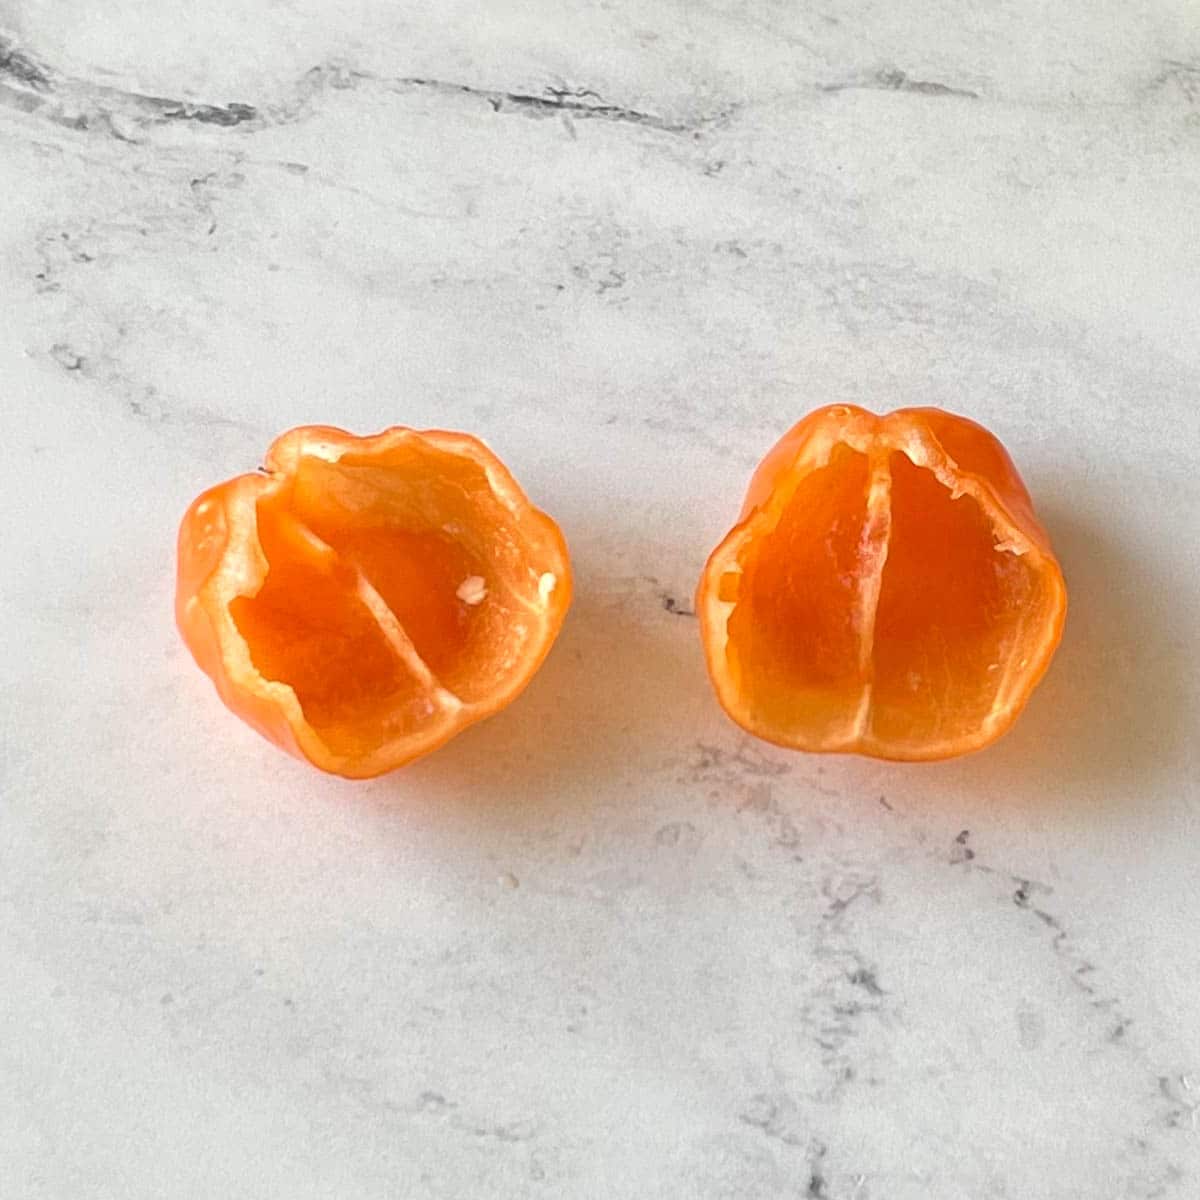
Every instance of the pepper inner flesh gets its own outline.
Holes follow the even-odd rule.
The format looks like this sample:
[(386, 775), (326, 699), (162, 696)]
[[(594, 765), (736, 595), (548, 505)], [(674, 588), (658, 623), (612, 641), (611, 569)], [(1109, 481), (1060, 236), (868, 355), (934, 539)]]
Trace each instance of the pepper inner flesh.
[(848, 713), (854, 712), (866, 678), (859, 660), (861, 636), (856, 620), (857, 597), (862, 581), (860, 545), (865, 521), (868, 468), (867, 456), (840, 445), (826, 465), (799, 478), (774, 527), (763, 536), (746, 541), (741, 557), (743, 575), (737, 603), (728, 620), (727, 655), (743, 696), (758, 722), (776, 730), (810, 730), (819, 737), (838, 736)]
[(277, 554), (268, 558), (271, 567), (263, 586), (255, 597), (236, 597), (229, 610), (250, 651), (256, 671), (265, 679), (286, 683), (292, 688), (309, 723), (334, 753), (353, 754), (378, 746), (399, 730), (415, 729), (432, 715), (432, 705), (421, 683), (397, 656), (368, 609), (350, 593), (344, 574), (292, 557)]
[(534, 632), (532, 607), (538, 599), (537, 581), (523, 564), (513, 515), (494, 494), (483, 468), (471, 460), (426, 446), (402, 447), (386, 465), (345, 455), (334, 463), (316, 455), (302, 455), (292, 472), (257, 501), (258, 540), (267, 563), (267, 576), (257, 595), (236, 597), (229, 609), (260, 675), (292, 687), (308, 722), (333, 751), (356, 754), (421, 727), (437, 717), (438, 703), (428, 680), (468, 704), (503, 687)]
[(997, 544), (1004, 539), (989, 516), (969, 494), (956, 496), (930, 471), (899, 451), (871, 457), (840, 444), (825, 465), (800, 477), (770, 530), (746, 539), (738, 558), (742, 573), (736, 603), (728, 619), (726, 657), (755, 726), (831, 744), (863, 737), (890, 746), (940, 743), (977, 729), (993, 710), (1012, 669), (1019, 672), (1030, 625), (1050, 602), (1044, 583), (1025, 557)]

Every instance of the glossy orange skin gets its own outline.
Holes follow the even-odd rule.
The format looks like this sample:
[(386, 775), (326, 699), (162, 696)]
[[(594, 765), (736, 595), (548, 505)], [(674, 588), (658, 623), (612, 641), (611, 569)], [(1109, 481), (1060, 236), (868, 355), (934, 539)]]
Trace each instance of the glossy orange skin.
[[(1019, 473), (999, 439), (974, 421), (936, 408), (914, 407), (878, 415), (854, 405), (831, 405), (813, 411), (784, 434), (764, 458), (752, 476), (738, 521), (709, 557), (697, 587), (696, 602), (708, 670), (721, 705), (732, 719), (758, 737), (791, 748), (854, 753), (904, 761), (926, 761), (976, 751), (996, 740), (1011, 727), (1049, 665), (1062, 634), (1067, 608), (1067, 593), (1060, 566)], [(926, 457), (964, 493), (973, 495), (999, 529), (1019, 540), (1035, 560), (1052, 596), (1052, 612), (1041, 629), (1020, 697), (990, 730), (959, 738), (954, 746), (885, 746), (860, 737), (841, 744), (804, 743), (778, 736), (750, 720), (730, 678), (725, 658), (727, 605), (721, 601), (722, 580), (736, 551), (759, 535), (756, 528), (796, 477), (809, 469), (803, 461), (817, 445), (846, 444), (867, 454), (898, 450)]]
[[(517, 697), (537, 671), (556, 638), (572, 598), (572, 577), (568, 551), (561, 531), (550, 517), (533, 507), (507, 468), (481, 441), (467, 434), (437, 430), (416, 431), (399, 426), (364, 438), (330, 426), (306, 426), (287, 431), (270, 445), (261, 472), (240, 475), (203, 492), (187, 509), (178, 534), (175, 616), (183, 641), (228, 708), (280, 749), (321, 769), (350, 778), (366, 778), (397, 768), (440, 747), (464, 728), (501, 710)], [(351, 454), (356, 462), (387, 467), (398, 446), (415, 442), (470, 460), (485, 469), (495, 494), (510, 507), (527, 535), (526, 551), (539, 570), (553, 573), (554, 587), (542, 600), (540, 637), (504, 688), (453, 713), (437, 725), (414, 736), (403, 736), (362, 759), (329, 751), (304, 720), (294, 699), (258, 674), (228, 610), (232, 598), (254, 595), (263, 582), (254, 504), (289, 475), (306, 452), (319, 447), (322, 455)], [(245, 579), (245, 586), (230, 586), (230, 577)]]

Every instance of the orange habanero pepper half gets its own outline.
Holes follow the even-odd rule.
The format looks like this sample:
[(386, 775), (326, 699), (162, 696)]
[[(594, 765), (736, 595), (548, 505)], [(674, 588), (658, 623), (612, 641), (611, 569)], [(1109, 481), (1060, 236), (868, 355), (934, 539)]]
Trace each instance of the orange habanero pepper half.
[(570, 602), (572, 583), (567, 547), (555, 521), (533, 507), (503, 463), (475, 437), (460, 433), (395, 428), (361, 438), (335, 428), (312, 426), (289, 430), (270, 446), (262, 472), (242, 475), (203, 492), (189, 508), (179, 532), (176, 617), (183, 639), (230, 709), (276, 745), (326, 771), (354, 778), (376, 776), (434, 750), (463, 729), (508, 705), (532, 678), (555, 640)]
[(698, 586), (697, 609), (709, 672), (722, 707), (745, 730), (780, 745), (811, 751), (850, 752), (897, 760), (935, 760), (981, 749), (1010, 729), (1049, 664), (1062, 633), (1068, 600), (1062, 572), (1023, 482), (999, 440), (969, 419), (931, 408), (900, 409), (882, 417), (847, 404), (815, 410), (788, 432), (766, 456), (752, 479), (739, 521), (711, 555)]

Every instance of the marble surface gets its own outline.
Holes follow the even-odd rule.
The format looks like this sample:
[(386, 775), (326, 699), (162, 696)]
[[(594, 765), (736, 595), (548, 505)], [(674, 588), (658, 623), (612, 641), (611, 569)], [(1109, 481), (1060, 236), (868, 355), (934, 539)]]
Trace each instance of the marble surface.
[[(877, 4), (866, 0), (568, 0), (475, 4), (0, 0), (0, 469), (0, 1194), (7, 1199), (808, 1197), (812, 1200), (1108, 1200), (1200, 1196), (1200, 687), (1200, 23), (1193, 0)], [(520, 703), (408, 771), (359, 786), (324, 777), (280, 755), (226, 713), (175, 637), (170, 614), (175, 523), (196, 491), (255, 463), (273, 433), (312, 420), (369, 432), (392, 423), (470, 428), (486, 438), (566, 530), (577, 566), (578, 600), (554, 654)], [(705, 679), (689, 597), (705, 554), (729, 524), (756, 459), (805, 410), (836, 399), (874, 407), (938, 403), (988, 423), (1017, 456), (1062, 555), (1074, 602), (1060, 656), (1016, 731), (983, 755), (925, 768), (793, 755), (747, 740), (719, 713)]]

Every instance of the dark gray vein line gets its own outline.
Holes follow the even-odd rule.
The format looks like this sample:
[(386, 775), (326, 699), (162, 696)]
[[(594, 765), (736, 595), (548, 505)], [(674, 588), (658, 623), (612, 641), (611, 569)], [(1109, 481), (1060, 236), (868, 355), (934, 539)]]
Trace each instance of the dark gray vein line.
[(1011, 901), (1017, 909), (1035, 919), (1038, 925), (1049, 932), (1049, 948), (1066, 970), (1069, 982), (1083, 997), (1089, 1007), (1103, 1016), (1107, 1023), (1106, 1042), (1113, 1045), (1121, 1044), (1142, 1068), (1153, 1072), (1164, 1098), (1170, 1102), (1159, 1117), (1168, 1128), (1178, 1127), (1186, 1116), (1191, 1119), (1183, 1103), (1162, 1086), (1163, 1077), (1155, 1068), (1147, 1051), (1131, 1043), (1126, 1034), (1135, 1023), (1116, 994), (1106, 994), (1096, 981), (1099, 971), (1058, 917), (1037, 901), (1037, 897), (1051, 895), (1053, 890), (1046, 884), (981, 862), (969, 845), (970, 830), (963, 830), (954, 840), (949, 862), (969, 872), (982, 872), (1012, 886)]
[(440, 93), (472, 96), (486, 101), (496, 113), (508, 107), (522, 110), (532, 115), (545, 117), (566, 114), (579, 119), (596, 119), (628, 123), (676, 134), (692, 131), (700, 122), (693, 124), (670, 121), (658, 115), (627, 107), (603, 102), (592, 90), (547, 88), (544, 96), (484, 88), (437, 79), (418, 77), (402, 77), (392, 81), (398, 89), (425, 89)]
[(260, 114), (254, 106), (235, 102), (224, 105), (199, 103), (150, 95), (89, 83), (60, 73), (19, 50), (10, 38), (0, 36), (0, 103), (30, 113), (36, 112), (56, 124), (82, 131), (101, 131), (120, 140), (129, 140), (115, 123), (125, 119), (143, 127), (171, 122), (186, 122), (228, 128), (257, 120)]
[(238, 101), (216, 104), (151, 95), (91, 83), (57, 71), (20, 50), (11, 38), (0, 35), (0, 105), (39, 115), (56, 124), (75, 130), (97, 132), (125, 141), (132, 140), (122, 128), (123, 123), (138, 130), (176, 122), (225, 130), (292, 123), (303, 116), (314, 97), (328, 88), (345, 90), (371, 84), (398, 93), (420, 92), (463, 97), (485, 102), (494, 113), (515, 112), (542, 118), (586, 119), (631, 125), (676, 135), (693, 134), (732, 115), (733, 108), (689, 121), (676, 120), (628, 106), (606, 102), (591, 88), (547, 87), (542, 95), (486, 87), (423, 76), (386, 77), (328, 64), (311, 68), (296, 84), (292, 101), (266, 108)]
[(44, 69), (16, 48), (9, 39), (0, 36), (0, 81), (7, 77), (22, 85), (38, 91), (49, 90), (50, 80)]
[(851, 90), (876, 90), (902, 92), (935, 97), (956, 97), (978, 99), (980, 95), (974, 91), (945, 84), (940, 82), (912, 79), (903, 71), (896, 68), (887, 68), (877, 72), (866, 80), (853, 81), (820, 85), (820, 90), (827, 93), (835, 93)]
[(184, 101), (175, 101), (154, 97), (143, 97), (145, 104), (156, 110), (163, 119), (169, 121), (181, 120), (230, 127), (258, 119), (258, 112), (254, 106), (233, 102), (224, 106), (205, 104), (194, 104)]

